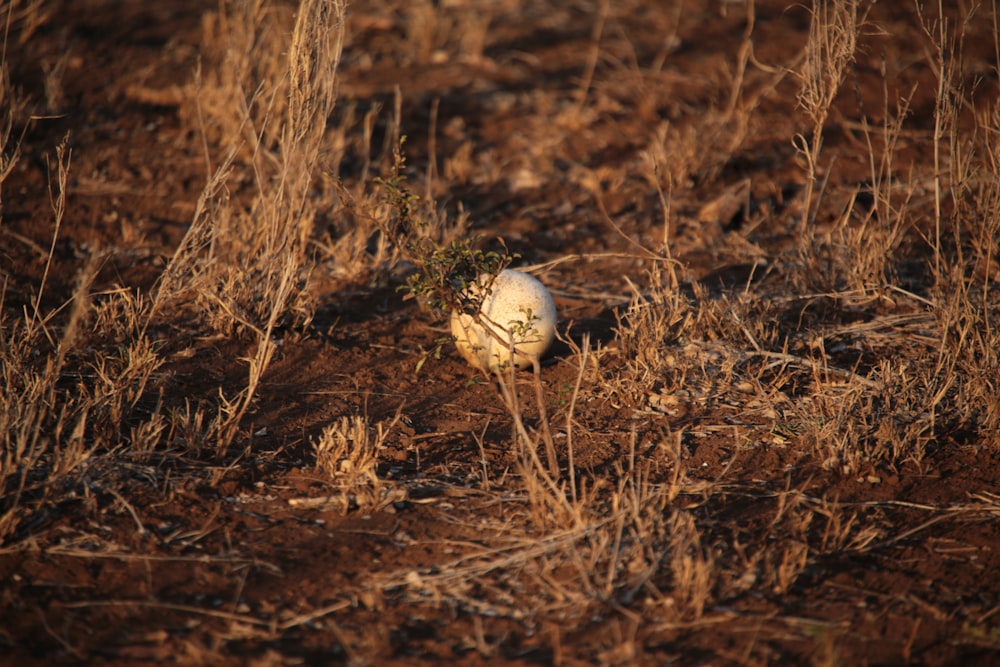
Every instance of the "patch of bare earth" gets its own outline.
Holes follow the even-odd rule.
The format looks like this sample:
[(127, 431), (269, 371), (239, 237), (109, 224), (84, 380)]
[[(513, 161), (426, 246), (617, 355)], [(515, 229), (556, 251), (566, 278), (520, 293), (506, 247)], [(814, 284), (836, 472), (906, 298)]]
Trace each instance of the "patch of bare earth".
[[(6, 25), (0, 93), (0, 303), (0, 662), (7, 664), (640, 664), (988, 665), (1000, 661), (1000, 332), (1000, 120), (996, 7), (849, 2), (419, 1), (185, 2), (2, 0), (0, 19)], [(390, 241), (403, 226), (434, 248), (473, 238), (472, 247), (508, 251), (553, 292), (562, 333), (536, 371), (490, 374), (469, 369), (452, 346), (447, 318), (403, 289), (428, 258)]]

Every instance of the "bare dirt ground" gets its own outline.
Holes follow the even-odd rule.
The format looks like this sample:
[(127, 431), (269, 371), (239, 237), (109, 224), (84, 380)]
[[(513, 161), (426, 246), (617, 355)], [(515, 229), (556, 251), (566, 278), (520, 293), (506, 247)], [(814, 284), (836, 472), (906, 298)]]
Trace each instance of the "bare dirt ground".
[[(652, 0), (539, 2), (357, 0), (324, 37), (343, 40), (332, 109), (297, 126), (288, 92), (323, 75), (288, 67), (289, 54), (327, 53), (291, 40), (297, 6), (234, 1), (0, 2), (6, 24), (0, 259), (5, 447), (0, 475), (0, 661), (9, 665), (288, 664), (988, 665), (1000, 663), (1000, 336), (997, 324), (1000, 216), (1000, 129), (996, 6), (923, 7), (908, 3), (661, 2)], [(473, 238), (485, 248), (507, 248), (553, 291), (562, 333), (538, 371), (495, 377), (466, 366), (448, 339), (447, 319), (399, 289), (416, 264), (378, 232), (401, 211), (386, 201), (384, 183), (406, 183), (433, 239)], [(392, 156), (403, 135), (405, 181), (392, 174)], [(315, 85), (302, 106), (323, 98)]]

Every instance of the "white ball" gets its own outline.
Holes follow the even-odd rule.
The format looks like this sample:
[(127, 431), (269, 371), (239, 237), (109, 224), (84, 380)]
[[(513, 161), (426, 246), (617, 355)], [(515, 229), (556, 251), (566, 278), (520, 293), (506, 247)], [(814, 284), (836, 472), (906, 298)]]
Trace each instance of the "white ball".
[(517, 368), (530, 367), (532, 358), (540, 358), (547, 350), (554, 339), (557, 321), (555, 306), (550, 293), (540, 281), (527, 273), (505, 268), (489, 285), (489, 277), (484, 275), (479, 280), (488, 290), (482, 301), (478, 321), (471, 314), (453, 311), (451, 318), (451, 328), (458, 350), (468, 363), (483, 370), (501, 371), (512, 364)]

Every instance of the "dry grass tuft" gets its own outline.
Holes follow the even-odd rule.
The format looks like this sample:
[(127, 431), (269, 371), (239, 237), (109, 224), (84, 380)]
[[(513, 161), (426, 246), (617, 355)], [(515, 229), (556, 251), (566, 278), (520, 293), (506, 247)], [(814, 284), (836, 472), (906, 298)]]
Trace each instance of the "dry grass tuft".
[(800, 231), (803, 242), (812, 234), (815, 221), (815, 210), (814, 194), (821, 167), (819, 163), (825, 126), (833, 103), (848, 72), (848, 68), (855, 58), (858, 42), (868, 9), (857, 0), (819, 0), (812, 4), (809, 37), (799, 78), (802, 84), (797, 100), (812, 124), (810, 139), (800, 134), (795, 137), (796, 148), (806, 161), (806, 187)]
[(379, 423), (372, 428), (364, 417), (359, 416), (343, 417), (323, 430), (318, 440), (313, 442), (317, 470), (326, 476), (336, 490), (344, 510), (376, 506), (386, 498), (387, 490), (378, 475), (378, 466), (381, 451), (391, 430), (401, 417), (399, 412), (389, 424)]
[[(144, 301), (125, 289), (108, 294), (100, 305), (95, 306), (91, 287), (104, 258), (95, 255), (81, 268), (67, 317), (56, 320), (57, 312), (45, 312), (41, 306), (46, 286), (44, 277), (30, 307), (24, 307), (23, 319), (10, 321), (6, 309), (1, 316), (0, 363), (3, 378), (0, 400), (3, 460), (0, 469), (0, 497), (4, 498), (0, 515), (0, 541), (12, 538), (32, 512), (67, 495), (72, 496), (92, 465), (99, 469), (96, 458), (149, 448), (162, 427), (157, 416), (153, 427), (136, 427), (126, 434), (121, 427), (144, 410), (139, 406), (161, 361), (151, 342), (141, 332)], [(55, 230), (48, 257), (50, 264), (65, 211), (70, 155), (64, 144), (57, 150), (56, 181), (52, 201)]]

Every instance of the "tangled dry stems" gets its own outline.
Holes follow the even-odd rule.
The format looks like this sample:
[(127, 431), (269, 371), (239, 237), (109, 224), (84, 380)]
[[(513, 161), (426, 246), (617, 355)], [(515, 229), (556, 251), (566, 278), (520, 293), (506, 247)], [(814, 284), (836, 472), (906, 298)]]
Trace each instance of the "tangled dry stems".
[[(630, 451), (606, 478), (592, 476), (574, 462), (574, 446), (584, 438), (574, 409), (583, 395), (641, 409), (670, 412), (667, 397), (711, 416), (733, 405), (754, 406), (754, 421), (730, 423), (740, 439), (779, 438), (832, 473), (856, 476), (921, 464), (929, 448), (960, 434), (992, 452), (1000, 451), (1000, 334), (996, 325), (1000, 188), (1000, 115), (996, 103), (970, 121), (949, 53), (957, 46), (949, 33), (926, 31), (938, 54), (934, 170), (925, 173), (901, 167), (897, 152), (910, 110), (908, 97), (891, 106), (888, 89), (881, 127), (859, 119), (871, 173), (867, 191), (853, 190), (844, 209), (823, 222), (834, 165), (821, 167), (827, 120), (856, 53), (866, 17), (857, 2), (816, 3), (799, 75), (807, 128), (794, 139), (805, 164), (800, 243), (781, 258), (782, 280), (748, 281), (743, 291), (718, 294), (685, 282), (667, 243), (635, 255), (648, 269), (620, 313), (612, 351), (569, 339), (578, 376), (562, 423), (550, 406), (537, 363), (530, 378), (498, 376), (497, 395), (510, 417), (517, 466), (502, 492), (518, 498), (523, 529), (499, 521), (484, 544), (437, 568), (376, 575), (360, 586), (419, 604), (448, 604), (476, 614), (523, 618), (526, 596), (533, 615), (577, 620), (643, 605), (643, 615), (665, 625), (699, 622), (718, 600), (752, 589), (788, 593), (811, 562), (827, 553), (864, 552), (895, 538), (859, 510), (791, 488), (776, 498), (770, 523), (794, 538), (753, 551), (720, 550), (718, 529), (695, 507), (727, 492), (725, 480), (698, 480), (686, 470), (682, 430), (651, 443), (627, 433)], [(275, 352), (279, 332), (305, 329), (315, 305), (314, 271), (326, 261), (339, 285), (384, 279), (400, 257), (379, 233), (395, 223), (367, 173), (353, 186), (322, 179), (336, 172), (352, 122), (361, 126), (365, 140), (354, 149), (370, 157), (372, 114), (327, 128), (337, 100), (336, 74), (344, 37), (344, 3), (304, 0), (285, 44), (278, 35), (294, 18), (261, 2), (228, 2), (206, 18), (206, 66), (187, 92), (181, 116), (223, 153), (206, 150), (207, 182), (187, 233), (150, 294), (92, 291), (99, 257), (86, 265), (70, 303), (46, 311), (43, 279), (29, 309), (2, 312), (0, 539), (8, 546), (31, 538), (31, 514), (78, 491), (102, 460), (147, 462), (177, 446), (194, 457), (220, 458), (243, 437), (244, 422)], [(207, 334), (248, 338), (246, 384), (236, 393), (220, 391), (215, 406), (163, 405), (154, 386), (169, 344), (153, 338), (152, 329), (177, 324)], [(316, 467), (346, 499), (345, 509), (376, 506), (383, 500), (379, 453), (395, 423), (371, 425), (364, 416), (346, 415), (326, 428), (314, 445)], [(647, 175), (665, 203), (698, 178), (710, 180), (746, 136), (728, 136), (710, 114), (702, 128), (660, 128), (649, 145)], [(484, 30), (457, 30), (427, 4), (412, 8), (408, 22), (409, 58), (428, 63), (440, 47), (481, 59)], [(886, 301), (905, 316), (831, 330), (812, 307), (847, 312)], [(935, 263), (930, 285), (905, 283), (902, 254), (926, 244)], [(6, 105), (0, 185), (18, 160), (16, 131), (23, 105)], [(52, 187), (54, 240), (65, 211), (69, 151), (57, 153)], [(29, 39), (45, 3), (7, 3), (8, 21), (20, 21), (19, 38)], [(461, 230), (432, 209), (429, 232), (442, 238)], [(995, 498), (958, 508), (928, 508), (928, 512), (996, 512)], [(847, 338), (870, 353), (854, 361), (834, 349)], [(887, 339), (897, 347), (917, 346), (927, 354), (881, 356)], [(745, 115), (736, 126), (746, 128), (755, 107), (731, 104), (727, 113)], [(16, 99), (5, 74), (0, 100)], [(314, 618), (344, 609), (341, 602), (308, 616)], [(710, 431), (716, 424), (692, 419), (690, 428)], [(674, 221), (664, 205), (664, 240)], [(714, 150), (702, 150), (707, 126)]]

